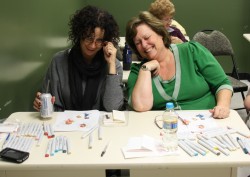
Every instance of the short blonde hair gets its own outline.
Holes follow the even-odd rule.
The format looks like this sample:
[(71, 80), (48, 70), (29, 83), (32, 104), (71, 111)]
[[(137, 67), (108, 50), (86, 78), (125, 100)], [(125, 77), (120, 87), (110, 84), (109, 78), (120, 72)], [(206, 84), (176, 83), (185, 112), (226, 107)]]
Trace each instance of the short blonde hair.
[(156, 0), (152, 3), (151, 4), (149, 8), (149, 12), (153, 14), (155, 16), (160, 19), (162, 19), (166, 16), (174, 16), (175, 12), (175, 8), (173, 3), (168, 0)]

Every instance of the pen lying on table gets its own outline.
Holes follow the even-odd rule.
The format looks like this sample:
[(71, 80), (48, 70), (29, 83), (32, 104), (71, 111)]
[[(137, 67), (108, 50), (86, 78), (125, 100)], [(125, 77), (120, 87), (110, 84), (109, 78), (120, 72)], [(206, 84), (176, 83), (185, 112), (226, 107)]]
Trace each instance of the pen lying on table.
[(84, 132), (81, 137), (83, 139), (88, 136), (95, 130), (97, 130), (95, 129), (99, 127), (97, 126), (94, 127), (87, 132)]
[(10, 135), (10, 133), (8, 133), (2, 146), (2, 148), (5, 146), (9, 139)]
[(108, 142), (105, 146), (102, 152), (101, 153), (101, 157), (105, 154), (110, 143), (110, 141), (108, 141)]
[(88, 148), (91, 149), (92, 149), (93, 141), (93, 136), (92, 131), (89, 135), (89, 139)]
[(189, 123), (189, 121), (185, 119), (184, 119), (180, 116), (179, 115), (176, 111), (175, 113), (182, 122), (184, 125), (188, 125)]
[(237, 137), (237, 141), (241, 147), (244, 153), (247, 154), (249, 153), (245, 145), (239, 137)]

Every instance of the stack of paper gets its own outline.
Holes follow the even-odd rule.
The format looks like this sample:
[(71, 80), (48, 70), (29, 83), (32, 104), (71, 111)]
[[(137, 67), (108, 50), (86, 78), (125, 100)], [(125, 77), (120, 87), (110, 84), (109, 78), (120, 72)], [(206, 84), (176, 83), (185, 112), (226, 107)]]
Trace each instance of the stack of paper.
[(103, 125), (125, 125), (127, 122), (125, 115), (126, 114), (122, 111), (113, 110), (113, 112), (111, 113), (104, 113), (103, 116)]
[(127, 146), (123, 147), (122, 150), (123, 154), (125, 158), (131, 158), (146, 157), (150, 157), (155, 156), (155, 157), (159, 156), (174, 155), (178, 155), (179, 153), (179, 151), (169, 151), (163, 148), (162, 141), (154, 139), (154, 138), (145, 135), (141, 137), (133, 137), (129, 139)]
[(8, 122), (3, 122), (5, 123), (1, 123), (0, 126), (0, 132), (4, 133), (8, 133), (15, 132), (18, 130), (19, 126), (19, 124), (18, 123)]
[(216, 122), (209, 111), (208, 110), (206, 111), (195, 112), (185, 111), (176, 111), (179, 117), (188, 121), (190, 123), (187, 125), (185, 125), (180, 122), (178, 125), (178, 131), (182, 131), (182, 130), (187, 132), (188, 131), (192, 133), (198, 133), (206, 131), (207, 130), (220, 128)]
[(98, 110), (82, 111), (70, 111), (69, 110), (62, 112), (58, 113), (58, 115), (55, 123), (53, 129), (54, 127), (54, 131), (81, 131), (85, 132), (89, 131), (94, 128), (92, 127), (96, 127), (99, 125), (99, 121), (100, 113)]

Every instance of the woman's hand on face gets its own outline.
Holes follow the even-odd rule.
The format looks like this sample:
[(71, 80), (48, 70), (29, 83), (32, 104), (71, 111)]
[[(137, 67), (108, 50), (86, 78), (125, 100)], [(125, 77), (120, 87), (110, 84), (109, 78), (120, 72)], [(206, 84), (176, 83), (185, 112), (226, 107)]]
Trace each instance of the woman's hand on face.
[(115, 63), (116, 58), (116, 54), (117, 50), (114, 46), (112, 42), (106, 42), (108, 41), (104, 42), (103, 50), (104, 52), (104, 56), (106, 60), (109, 64), (114, 63)]
[(230, 113), (230, 109), (228, 107), (222, 106), (215, 106), (213, 109), (209, 110), (212, 114), (212, 118), (213, 117), (217, 119), (223, 119), (228, 117)]

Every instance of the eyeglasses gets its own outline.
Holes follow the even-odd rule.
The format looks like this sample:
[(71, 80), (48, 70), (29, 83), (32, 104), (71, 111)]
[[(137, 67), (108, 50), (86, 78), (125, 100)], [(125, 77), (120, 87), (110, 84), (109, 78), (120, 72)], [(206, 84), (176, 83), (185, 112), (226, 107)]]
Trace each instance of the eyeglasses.
[(87, 45), (91, 45), (89, 44), (96, 43), (94, 44), (98, 47), (102, 46), (104, 41), (102, 40), (104, 39), (96, 39), (92, 37), (86, 37), (84, 40), (84, 41)]
[(170, 23), (172, 22), (173, 18), (171, 17), (172, 18), (168, 18), (162, 19), (163, 22)]

